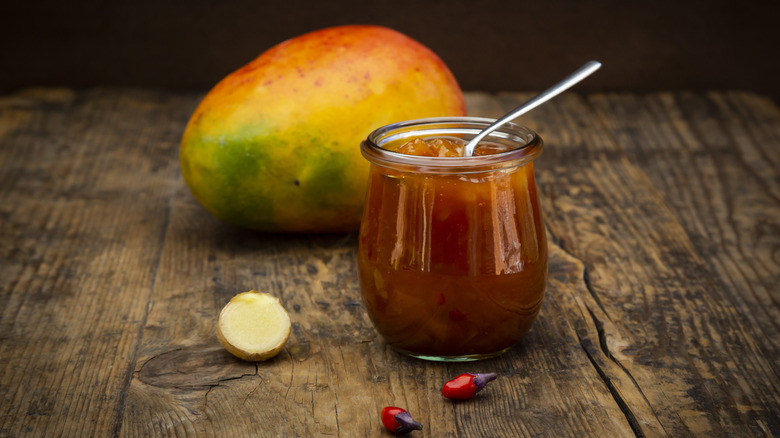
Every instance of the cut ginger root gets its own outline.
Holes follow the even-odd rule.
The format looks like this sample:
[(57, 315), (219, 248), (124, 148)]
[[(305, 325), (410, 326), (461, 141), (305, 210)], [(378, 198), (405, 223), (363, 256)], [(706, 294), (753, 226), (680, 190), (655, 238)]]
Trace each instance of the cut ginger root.
[(217, 331), (219, 341), (227, 351), (240, 358), (247, 361), (262, 361), (272, 358), (280, 352), (288, 340), (291, 330), (291, 324), (289, 316), (277, 298), (269, 294), (252, 290), (235, 295), (222, 310), (219, 316)]

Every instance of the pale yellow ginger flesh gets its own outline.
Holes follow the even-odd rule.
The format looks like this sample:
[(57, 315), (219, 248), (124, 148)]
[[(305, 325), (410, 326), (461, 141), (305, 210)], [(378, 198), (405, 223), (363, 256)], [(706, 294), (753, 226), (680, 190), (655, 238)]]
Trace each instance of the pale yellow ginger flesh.
[(219, 317), (217, 334), (220, 342), (227, 351), (244, 360), (251, 361), (261, 361), (273, 357), (280, 352), (289, 338), (291, 327), (289, 316), (277, 298), (272, 295), (251, 290), (234, 296), (222, 310)]

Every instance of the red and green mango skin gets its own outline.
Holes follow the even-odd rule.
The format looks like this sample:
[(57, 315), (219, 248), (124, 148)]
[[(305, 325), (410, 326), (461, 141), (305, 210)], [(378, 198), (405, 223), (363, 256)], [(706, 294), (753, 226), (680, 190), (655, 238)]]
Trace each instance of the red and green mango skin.
[(353, 230), (358, 227), (363, 206), (369, 165), (360, 153), (359, 145), (372, 130), (391, 123), (426, 117), (465, 115), (465, 105), (460, 88), (448, 68), (433, 52), (405, 35), (384, 27), (355, 25), (330, 28), (306, 34), (273, 47), (248, 64), (224, 78), (204, 98), (194, 112), (184, 133), (180, 150), (180, 161), (183, 177), (197, 200), (218, 217), (237, 226), (267, 231), (294, 232), (329, 232)]

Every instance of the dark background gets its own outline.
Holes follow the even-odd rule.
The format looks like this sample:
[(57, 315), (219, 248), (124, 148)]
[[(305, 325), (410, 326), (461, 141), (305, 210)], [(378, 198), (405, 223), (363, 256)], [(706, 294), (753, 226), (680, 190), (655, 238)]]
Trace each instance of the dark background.
[(33, 1), (5, 0), (0, 7), (0, 94), (31, 86), (62, 86), (78, 88), (102, 85), (148, 87), (173, 90), (203, 91), (271, 46), (305, 32), (340, 24), (381, 24), (403, 32), (431, 48), (448, 64), (464, 90), (505, 91), (541, 90), (591, 58), (601, 60), (605, 66), (599, 73), (578, 86), (579, 91), (750, 90), (779, 99), (780, 1), (714, 1), (710, 2), (603, 0), (580, 2), (571, 0), (463, 1), (383, 0), (372, 2), (348, 0), (340, 1), (172, 1), (150, 0), (120, 1)]

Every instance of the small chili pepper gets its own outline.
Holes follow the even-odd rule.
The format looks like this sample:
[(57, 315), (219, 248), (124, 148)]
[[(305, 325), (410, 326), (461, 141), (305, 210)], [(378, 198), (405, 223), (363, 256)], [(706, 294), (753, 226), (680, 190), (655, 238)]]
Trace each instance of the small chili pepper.
[(487, 373), (483, 374), (469, 373), (464, 373), (446, 383), (442, 389), (442, 395), (447, 398), (452, 399), (464, 400), (473, 398), (476, 393), (483, 389), (491, 381), (497, 378), (497, 373)]
[(392, 406), (387, 406), (382, 409), (380, 417), (385, 428), (395, 434), (405, 434), (414, 430), (420, 430), (423, 428), (421, 424), (413, 420), (410, 414), (404, 409)]

